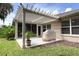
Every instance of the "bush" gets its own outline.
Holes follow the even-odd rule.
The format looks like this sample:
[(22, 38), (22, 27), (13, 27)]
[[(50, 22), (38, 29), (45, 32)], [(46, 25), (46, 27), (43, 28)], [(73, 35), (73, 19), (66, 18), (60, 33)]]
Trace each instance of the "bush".
[(14, 27), (9, 26), (7, 27), (8, 26), (3, 26), (0, 30), (0, 37), (3, 38), (7, 38), (9, 40), (14, 39), (15, 31)]
[(7, 37), (5, 37), (9, 40), (14, 40), (15, 34), (15, 29), (14, 28), (10, 28), (10, 32), (9, 30), (6, 34)]
[(8, 27), (6, 25), (5, 27), (3, 26), (0, 30), (0, 36), (1, 38), (5, 38), (6, 37), (6, 33), (8, 29)]

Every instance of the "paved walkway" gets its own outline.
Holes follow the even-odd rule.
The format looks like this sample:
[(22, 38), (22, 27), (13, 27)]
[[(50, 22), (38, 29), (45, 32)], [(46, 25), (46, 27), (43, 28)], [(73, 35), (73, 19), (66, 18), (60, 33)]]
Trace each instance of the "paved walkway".
[[(33, 47), (45, 44), (50, 43), (52, 43), (58, 41), (60, 40), (56, 40), (48, 41), (47, 42), (42, 40), (42, 38), (34, 37), (32, 37), (31, 40), (31, 46), (29, 47)], [(22, 42), (23, 42), (22, 38), (19, 38), (16, 40), (20, 47), (22, 48)], [(26, 48), (28, 48), (26, 43), (25, 42)]]

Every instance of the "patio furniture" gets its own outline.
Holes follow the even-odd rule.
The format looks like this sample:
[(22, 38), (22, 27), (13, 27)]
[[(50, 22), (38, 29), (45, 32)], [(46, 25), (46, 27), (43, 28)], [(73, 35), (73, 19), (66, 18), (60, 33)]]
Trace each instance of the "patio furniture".
[(43, 32), (42, 39), (44, 41), (49, 41), (57, 39), (56, 38), (55, 32), (51, 30), (45, 30), (47, 31)]

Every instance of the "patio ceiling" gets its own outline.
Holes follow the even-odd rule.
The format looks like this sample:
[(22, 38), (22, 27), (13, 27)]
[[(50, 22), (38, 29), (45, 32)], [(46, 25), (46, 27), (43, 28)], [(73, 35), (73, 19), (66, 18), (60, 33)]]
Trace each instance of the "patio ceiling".
[[(26, 11), (25, 16), (26, 14), (25, 20), (26, 18), (25, 22), (27, 23), (38, 24), (42, 24), (54, 21), (58, 20), (54, 17), (46, 16), (42, 15), (32, 12), (30, 12)], [(19, 9), (15, 18), (15, 20), (19, 21), (17, 22), (22, 22), (23, 18), (23, 16), (22, 9)]]

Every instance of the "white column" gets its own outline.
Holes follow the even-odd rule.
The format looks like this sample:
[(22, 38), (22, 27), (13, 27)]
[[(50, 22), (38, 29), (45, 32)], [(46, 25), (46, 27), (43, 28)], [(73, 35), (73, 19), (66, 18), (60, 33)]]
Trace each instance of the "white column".
[(70, 23), (70, 35), (72, 35), (72, 31), (71, 22), (71, 17), (69, 21)]
[(15, 21), (15, 39), (19, 38), (18, 37), (18, 23), (19, 22)]
[(37, 38), (38, 36), (38, 24), (37, 26)]
[(23, 14), (22, 25), (22, 34), (23, 44), (22, 48), (25, 48), (25, 12), (23, 8)]
[(41, 25), (41, 37), (43, 33), (43, 25)]

